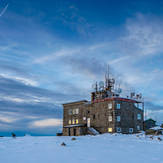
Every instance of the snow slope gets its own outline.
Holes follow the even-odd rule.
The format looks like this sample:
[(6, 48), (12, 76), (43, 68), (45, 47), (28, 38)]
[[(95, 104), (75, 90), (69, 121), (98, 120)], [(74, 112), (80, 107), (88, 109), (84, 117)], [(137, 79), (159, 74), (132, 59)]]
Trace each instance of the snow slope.
[[(8, 137), (0, 138), (0, 163), (163, 163), (163, 141), (159, 141), (156, 136), (153, 140), (148, 137), (142, 135), (138, 137), (135, 135), (118, 135), (102, 134), (104, 135), (92, 136), (86, 136), (76, 137), (76, 140), (72, 141), (71, 138), (73, 137), (34, 137), (30, 136), (13, 138)], [(66, 143), (66, 146), (61, 146), (62, 141)]]

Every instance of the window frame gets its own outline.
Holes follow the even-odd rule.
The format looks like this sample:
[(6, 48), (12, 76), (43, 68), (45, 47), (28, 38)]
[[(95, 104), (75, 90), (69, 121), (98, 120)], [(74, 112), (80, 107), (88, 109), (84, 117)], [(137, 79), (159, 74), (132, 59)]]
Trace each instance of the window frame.
[(116, 127), (116, 131), (117, 133), (121, 133), (122, 132), (121, 127)]
[(68, 109), (68, 115), (72, 115), (73, 113), (73, 109)]
[(119, 122), (121, 121), (121, 116), (119, 114), (116, 118), (116, 121)]
[(75, 124), (75, 119), (72, 119), (72, 124)]
[(74, 110), (72, 111), (74, 116), (76, 113), (76, 109), (72, 109)]
[(142, 117), (140, 113), (137, 113), (137, 120), (141, 120), (142, 118)]
[(140, 131), (141, 130), (140, 125), (137, 125), (137, 130)]
[(119, 103), (116, 104), (116, 109), (120, 109), (121, 108), (121, 104)]
[(75, 121), (76, 124), (79, 124), (79, 120), (77, 118)]
[(134, 129), (133, 131), (133, 128), (129, 128), (129, 133), (133, 133)]
[(72, 123), (71, 119), (69, 119), (68, 122), (69, 125), (73, 124)]
[(112, 133), (113, 132), (113, 128), (109, 127), (108, 130), (109, 133)]
[(77, 115), (78, 113), (79, 115), (79, 108), (74, 109), (77, 111), (75, 111)]
[(86, 119), (86, 117), (83, 117), (84, 122)]
[(112, 102), (109, 102), (108, 104), (108, 108), (110, 111), (113, 107), (113, 106)]
[(111, 115), (108, 116), (108, 121), (111, 122), (113, 121), (113, 116)]

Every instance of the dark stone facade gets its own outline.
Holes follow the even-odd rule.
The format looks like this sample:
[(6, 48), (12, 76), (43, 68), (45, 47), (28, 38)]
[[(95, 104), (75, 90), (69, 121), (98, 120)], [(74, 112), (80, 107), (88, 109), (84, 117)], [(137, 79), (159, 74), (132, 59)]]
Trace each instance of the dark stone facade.
[(142, 104), (138, 102), (130, 99), (121, 98), (117, 97), (119, 98), (107, 98), (102, 100), (91, 102), (85, 101), (87, 100), (63, 104), (64, 109), (63, 122), (63, 135), (66, 136), (76, 136), (90, 134), (88, 131), (88, 128), (93, 128), (100, 133), (108, 133), (106, 132), (114, 133), (116, 132), (128, 134), (131, 133), (136, 133), (143, 129), (143, 121), (144, 119), (143, 114), (143, 110), (137, 106)]

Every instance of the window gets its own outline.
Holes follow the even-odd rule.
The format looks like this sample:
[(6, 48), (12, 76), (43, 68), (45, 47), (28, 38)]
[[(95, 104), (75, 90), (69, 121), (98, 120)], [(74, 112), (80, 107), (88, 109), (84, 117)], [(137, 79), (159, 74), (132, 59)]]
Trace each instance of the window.
[(120, 122), (121, 118), (120, 116), (117, 116), (117, 122)]
[(69, 115), (72, 115), (72, 109), (69, 109), (68, 112)]
[(137, 119), (140, 120), (141, 120), (141, 114), (137, 114)]
[(137, 130), (139, 131), (140, 130), (140, 126), (138, 124), (137, 126)]
[(129, 133), (133, 133), (133, 128), (129, 128)]
[(75, 124), (75, 120), (73, 118), (72, 123), (73, 124)]
[(108, 103), (108, 109), (112, 109), (112, 103)]
[(79, 108), (76, 109), (76, 114), (79, 114)]
[(116, 107), (118, 109), (120, 109), (121, 105), (119, 104), (117, 104)]
[(142, 110), (143, 108), (143, 104), (139, 103), (134, 103), (134, 106)]
[(75, 108), (77, 109), (73, 109), (72, 111), (74, 115), (77, 114), (79, 114), (79, 108)]
[(93, 119), (95, 119), (95, 114), (93, 114)]
[(121, 132), (121, 128), (119, 127), (117, 127), (116, 130), (119, 134)]
[(83, 117), (83, 120), (86, 120), (86, 117)]
[(76, 109), (73, 109), (73, 114), (76, 114)]
[(108, 116), (108, 121), (111, 122), (112, 120), (112, 116)]
[(112, 132), (112, 128), (108, 128), (108, 132)]
[(71, 120), (70, 121), (69, 119), (68, 124), (71, 124)]
[(76, 124), (80, 123), (79, 122), (77, 118), (76, 120)]

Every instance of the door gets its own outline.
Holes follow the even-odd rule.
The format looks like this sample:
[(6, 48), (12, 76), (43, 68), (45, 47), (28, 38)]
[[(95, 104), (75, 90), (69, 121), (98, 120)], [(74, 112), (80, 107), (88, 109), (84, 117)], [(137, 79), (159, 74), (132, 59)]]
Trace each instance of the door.
[(90, 127), (90, 118), (87, 118), (87, 127)]
[(76, 128), (74, 128), (73, 131), (73, 135), (76, 136)]
[(68, 128), (68, 135), (71, 136), (70, 128)]

